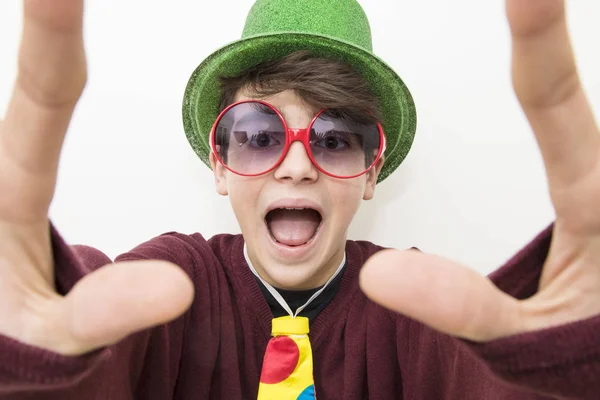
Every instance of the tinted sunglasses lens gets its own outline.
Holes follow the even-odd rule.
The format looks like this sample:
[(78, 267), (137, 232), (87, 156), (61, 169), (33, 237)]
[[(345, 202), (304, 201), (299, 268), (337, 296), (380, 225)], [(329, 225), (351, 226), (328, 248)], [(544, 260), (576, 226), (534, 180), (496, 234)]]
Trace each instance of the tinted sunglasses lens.
[(223, 163), (232, 170), (240, 174), (249, 175), (261, 174), (272, 168), (280, 159), (285, 148), (286, 136), (284, 125), (273, 109), (260, 103), (249, 102), (236, 105), (226, 112), (219, 120), (215, 130), (214, 143), (217, 154)]
[(315, 121), (310, 133), (311, 152), (316, 163), (324, 170), (333, 175), (341, 177), (349, 177), (361, 174), (372, 166), (379, 152), (381, 144), (380, 132), (377, 124), (362, 124), (350, 121), (344, 118), (323, 112)]

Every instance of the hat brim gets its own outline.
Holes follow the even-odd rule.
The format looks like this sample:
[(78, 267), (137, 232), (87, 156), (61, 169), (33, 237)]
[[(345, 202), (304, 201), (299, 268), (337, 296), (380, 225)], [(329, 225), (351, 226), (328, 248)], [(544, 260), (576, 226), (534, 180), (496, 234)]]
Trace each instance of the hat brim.
[(383, 61), (368, 51), (364, 49), (343, 41), (325, 36), (291, 32), (283, 32), (242, 39), (219, 49), (204, 60), (196, 69), (190, 78), (184, 95), (183, 110), (184, 129), (189, 142), (200, 159), (210, 168), (209, 153), (210, 155), (209, 134), (219, 111), (220, 93), (219, 76), (234, 76), (259, 63), (280, 58), (299, 50), (307, 50), (316, 55), (345, 62), (353, 66), (370, 84), (373, 92), (379, 99), (383, 117), (382, 125), (387, 138), (387, 146), (384, 165), (379, 175), (378, 182), (384, 181), (402, 162), (411, 148), (416, 129), (416, 112), (413, 99), (408, 89), (400, 77)]

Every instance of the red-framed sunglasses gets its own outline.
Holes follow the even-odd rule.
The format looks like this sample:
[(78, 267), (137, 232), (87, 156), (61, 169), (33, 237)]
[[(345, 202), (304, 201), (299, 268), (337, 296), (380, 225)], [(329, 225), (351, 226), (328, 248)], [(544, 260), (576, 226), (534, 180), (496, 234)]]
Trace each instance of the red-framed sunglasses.
[(351, 121), (325, 109), (317, 114), (306, 129), (289, 128), (281, 113), (273, 106), (263, 101), (248, 100), (232, 104), (220, 113), (211, 129), (210, 140), (211, 148), (220, 163), (233, 173), (244, 176), (256, 176), (268, 173), (278, 167), (285, 158), (292, 143), (296, 141), (302, 142), (308, 155), (317, 169), (330, 176), (343, 179), (355, 178), (364, 174), (374, 167), (385, 151), (386, 141), (383, 129), (380, 123), (362, 124)]

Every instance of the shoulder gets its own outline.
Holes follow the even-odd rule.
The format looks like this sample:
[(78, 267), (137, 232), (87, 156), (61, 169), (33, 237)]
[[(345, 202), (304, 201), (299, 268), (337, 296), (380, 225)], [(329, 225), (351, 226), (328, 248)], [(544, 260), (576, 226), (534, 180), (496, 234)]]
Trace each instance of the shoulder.
[(377, 252), (385, 249), (385, 247), (378, 245), (368, 241), (360, 240), (348, 240), (346, 243), (346, 251), (352, 253), (356, 256), (360, 256), (368, 258), (369, 257)]
[[(390, 249), (389, 247), (385, 247), (368, 241), (360, 240), (356, 241), (352, 240), (348, 240), (346, 244), (346, 250), (348, 258), (352, 257), (353, 258), (362, 265), (370, 257), (376, 253), (383, 250)], [(416, 247), (412, 247), (409, 249), (404, 250), (410, 250), (421, 251)]]
[(207, 239), (200, 233), (187, 234), (176, 232), (167, 232), (151, 239), (137, 246), (131, 250), (117, 257), (115, 261), (150, 260), (164, 260), (178, 265), (191, 275), (195, 275), (199, 272), (208, 269), (214, 269), (227, 262), (227, 258), (232, 252), (241, 253), (243, 248), (243, 239), (241, 235), (219, 234)]
[[(354, 284), (359, 288), (359, 279), (360, 271), (369, 258), (378, 252), (383, 250), (387, 250), (392, 248), (383, 246), (367, 241), (358, 241), (348, 240), (346, 244), (347, 265), (348, 271), (352, 279), (356, 281)], [(359, 298), (364, 298), (370, 306), (370, 315), (376, 315), (380, 316), (385, 315), (384, 321), (390, 322), (399, 329), (403, 330), (416, 328), (412, 325), (416, 325), (419, 330), (419, 323), (403, 315), (394, 312), (381, 306), (370, 299), (358, 288), (361, 294)], [(409, 250), (420, 251), (417, 247), (413, 247), (404, 250)], [(402, 267), (400, 264), (398, 268)]]

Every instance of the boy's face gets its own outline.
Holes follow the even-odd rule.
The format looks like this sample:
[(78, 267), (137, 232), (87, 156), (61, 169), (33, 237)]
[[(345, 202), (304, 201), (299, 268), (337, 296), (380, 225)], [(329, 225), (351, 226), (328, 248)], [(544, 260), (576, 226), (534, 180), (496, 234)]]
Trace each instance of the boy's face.
[[(282, 163), (273, 171), (257, 177), (245, 177), (230, 172), (220, 164), (212, 153), (211, 158), (218, 194), (229, 196), (235, 214), (246, 242), (249, 256), (254, 266), (263, 279), (275, 287), (286, 289), (308, 289), (323, 285), (338, 267), (343, 258), (348, 228), (363, 199), (367, 200), (373, 197), (378, 174), (383, 164), (383, 159), (371, 171), (357, 178), (341, 179), (331, 177), (319, 171), (312, 163), (301, 142), (294, 142)], [(268, 102), (281, 112), (290, 128), (307, 128), (318, 111), (311, 108), (293, 91), (285, 91), (260, 100)], [(236, 101), (254, 99), (249, 93), (238, 93)]]

